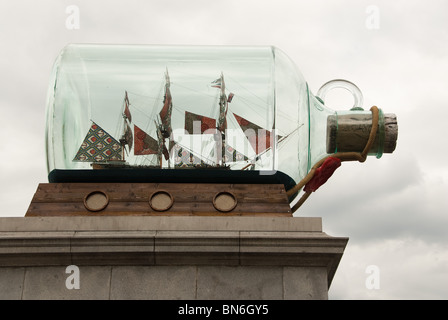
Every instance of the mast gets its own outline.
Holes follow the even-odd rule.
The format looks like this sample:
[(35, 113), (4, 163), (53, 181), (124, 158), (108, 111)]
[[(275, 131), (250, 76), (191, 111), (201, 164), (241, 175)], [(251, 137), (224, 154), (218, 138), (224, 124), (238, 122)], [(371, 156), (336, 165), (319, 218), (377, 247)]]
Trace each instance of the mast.
[[(157, 131), (157, 135), (159, 142), (159, 158), (160, 166), (162, 163), (162, 159), (161, 157), (163, 151), (166, 159), (166, 152), (171, 150), (173, 144), (170, 140), (168, 151), (166, 148), (166, 139), (171, 137), (172, 131), (171, 121), (173, 104), (172, 103), (172, 97), (170, 89), (170, 79), (168, 69), (166, 69), (165, 76), (165, 92), (163, 101), (163, 105), (162, 109), (159, 114), (160, 116), (161, 122), (158, 126), (156, 123)], [(170, 166), (170, 162), (168, 160), (168, 166)]]
[(172, 130), (171, 124), (172, 108), (172, 96), (170, 90), (170, 77), (169, 79), (168, 69), (166, 69), (165, 78), (165, 92), (163, 101), (163, 105), (162, 109), (159, 114), (161, 119), (161, 123), (160, 126), (161, 132), (164, 138), (165, 139), (170, 137)]
[(157, 154), (158, 164), (161, 170), (162, 168), (162, 153), (163, 147), (165, 147), (164, 143), (164, 139), (162, 131), (161, 132), (162, 125), (157, 125), (157, 123), (156, 122), (156, 127), (158, 142)]
[(219, 115), (217, 123), (217, 128), (221, 137), (217, 139), (217, 144), (221, 151), (221, 155), (218, 154), (218, 164), (225, 165), (225, 157), (224, 159), (226, 141), (225, 132), (227, 128), (227, 121), (226, 119), (228, 107), (228, 101), (225, 92), (225, 85), (223, 73), (222, 72), (220, 78), (212, 82), (212, 86), (220, 89), (219, 106)]
[[(165, 90), (162, 108), (154, 121), (156, 131), (157, 139), (154, 138), (136, 125), (134, 123), (134, 138), (135, 140), (134, 155), (148, 155), (152, 154), (157, 155), (157, 166), (162, 168), (163, 164), (162, 155), (169, 161), (169, 153), (165, 143), (165, 139), (170, 137), (172, 130), (171, 125), (172, 103), (172, 99), (170, 91), (170, 82), (168, 72), (165, 73)], [(170, 144), (170, 150), (171, 148), (171, 142)]]
[(129, 107), (130, 103), (129, 102), (127, 91), (125, 91), (124, 104), (124, 110), (122, 115), (124, 124), (123, 125), (123, 133), (120, 139), (119, 140), (122, 147), (122, 160), (125, 161), (125, 145), (128, 145), (129, 152), (131, 151), (133, 144), (133, 137), (132, 130), (130, 126), (131, 122), (132, 122), (132, 118)]

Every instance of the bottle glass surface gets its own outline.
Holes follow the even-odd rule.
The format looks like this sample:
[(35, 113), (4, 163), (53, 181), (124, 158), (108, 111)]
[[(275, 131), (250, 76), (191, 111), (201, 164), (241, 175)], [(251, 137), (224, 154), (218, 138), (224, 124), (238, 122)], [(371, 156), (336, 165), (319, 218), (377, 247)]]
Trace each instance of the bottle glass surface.
[(203, 182), (268, 183), (283, 183), (288, 190), (304, 177), (315, 162), (326, 155), (326, 134), (327, 116), (336, 114), (310, 92), (306, 82), (294, 63), (280, 49), (270, 46), (181, 46), (72, 44), (65, 47), (56, 59), (48, 89), (46, 136), (47, 165), (50, 182), (91, 181)]

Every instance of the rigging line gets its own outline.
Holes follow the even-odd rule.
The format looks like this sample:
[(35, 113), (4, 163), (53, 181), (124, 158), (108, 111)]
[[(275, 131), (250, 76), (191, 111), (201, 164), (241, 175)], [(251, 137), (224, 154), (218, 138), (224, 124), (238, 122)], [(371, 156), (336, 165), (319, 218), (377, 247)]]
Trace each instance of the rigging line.
[[(198, 158), (202, 160), (205, 160), (209, 162), (210, 163), (215, 164), (215, 162), (213, 159), (198, 153), (187, 147), (181, 143), (176, 141), (176, 144)], [(202, 150), (202, 146), (201, 144), (201, 148)]]
[(137, 93), (133, 91), (127, 90), (125, 90), (129, 93), (127, 94), (131, 94), (135, 96), (142, 97), (142, 98), (155, 100), (160, 99), (160, 94), (164, 86), (164, 83), (163, 83), (158, 86), (158, 90), (157, 91), (153, 90), (150, 90), (150, 92), (158, 92), (157, 96), (155, 97), (151, 95), (141, 94), (143, 93)]
[(150, 96), (142, 94), (136, 93), (132, 91), (127, 90), (129, 96), (129, 94), (131, 94), (135, 96), (137, 96), (149, 99), (157, 99), (156, 97), (152, 96)]
[[(235, 118), (236, 117), (232, 117), (230, 118), (232, 122), (234, 125), (237, 124), (236, 128), (241, 128), (241, 126), (240, 126)], [(265, 126), (263, 125), (261, 126), (258, 127), (260, 127), (266, 129), (264, 130), (270, 131), (273, 129), (265, 128), (264, 128)], [(229, 105), (229, 111), (231, 111), (231, 113), (234, 113), (232, 107), (231, 109)], [(258, 124), (256, 123), (254, 123), (254, 124), (258, 126)], [(283, 132), (279, 132), (280, 134)]]
[[(231, 168), (233, 168), (239, 165), (240, 167), (242, 164), (242, 162), (247, 163), (247, 160), (240, 160), (242, 161), (237, 161), (227, 162), (225, 163), (230, 165), (228, 166)], [(251, 164), (249, 163), (248, 163), (249, 165)], [(230, 163), (232, 164), (229, 164)]]
[(144, 164), (147, 159), (146, 155), (134, 155), (135, 159), (134, 160), (134, 164), (138, 166), (140, 166)]
[[(178, 73), (187, 75), (194, 78), (200, 78), (209, 80), (209, 79), (214, 77), (208, 76), (195, 74), (183, 71), (182, 71), (175, 69), (170, 69), (171, 71), (174, 70), (173, 74), (174, 73)], [(211, 82), (214, 80), (209, 81)]]
[(277, 143), (278, 145), (281, 142), (285, 141), (287, 138), (291, 136), (303, 126), (304, 126), (304, 123), (302, 123), (293, 130), (286, 135), (281, 138)]
[[(234, 100), (236, 97), (236, 100), (247, 106), (253, 113), (257, 114), (261, 113), (259, 112), (261, 111), (253, 106), (257, 106), (260, 107), (267, 111), (269, 108), (266, 109), (267, 106), (268, 108), (268, 104), (262, 104), (264, 105), (254, 103), (254, 102), (249, 100), (249, 99), (239, 96), (235, 95)], [(229, 109), (233, 109), (234, 108), (230, 108), (230, 103), (229, 105)]]
[(211, 106), (209, 110), (210, 110), (210, 114), (215, 114), (214, 118), (218, 121), (220, 113), (219, 103), (220, 99), (220, 94), (221, 93), (217, 92), (213, 95), (213, 100)]
[(130, 106), (132, 106), (131, 110), (136, 111), (141, 114), (141, 116), (145, 117), (147, 119), (147, 123), (146, 124), (143, 128), (147, 131), (150, 126), (151, 121), (154, 117), (156, 111), (157, 113), (157, 109), (156, 107), (157, 103), (162, 102), (162, 101), (161, 97), (160, 99), (161, 93), (159, 93), (158, 98), (154, 98), (154, 104), (152, 108), (146, 108), (151, 111), (149, 114), (142, 109), (144, 107), (139, 106), (135, 103), (130, 102)]
[[(277, 145), (277, 149), (279, 150), (285, 147), (286, 143), (283, 143), (283, 142), (289, 139), (291, 137), (293, 133), (290, 133), (290, 134), (284, 137), (283, 136), (281, 140), (282, 141), (278, 141)], [(281, 142), (282, 142), (281, 144), (280, 142)]]
[(141, 102), (137, 104), (144, 104), (146, 101), (146, 99), (154, 100), (156, 102), (160, 102), (162, 101), (161, 96), (161, 91), (157, 96), (157, 97), (152, 96), (148, 96), (134, 93), (130, 91), (128, 91), (128, 96), (130, 95), (145, 98), (145, 100), (137, 98), (138, 99), (129, 98), (129, 105), (135, 107), (135, 101), (139, 102)]
[(164, 94), (163, 91), (164, 85), (163, 82), (159, 88), (159, 89), (157, 97), (157, 101), (156, 99), (153, 104), (151, 109), (150, 118), (148, 118), (145, 128), (147, 131), (151, 125), (151, 120), (158, 114), (156, 114), (158, 109), (157, 104), (161, 104), (163, 109), (163, 102), (162, 95), (166, 95), (166, 90)]
[[(143, 155), (143, 156), (139, 158), (140, 162), (140, 165), (142, 165), (146, 163), (151, 163), (149, 164), (154, 165), (154, 162), (150, 159), (149, 155)], [(155, 155), (153, 154), (151, 154), (151, 155), (153, 159)]]
[(123, 116), (122, 118), (121, 113), (119, 113), (118, 121), (116, 121), (114, 131), (114, 136), (116, 139), (120, 139), (121, 135), (121, 134), (124, 130), (124, 127), (122, 131), (122, 127), (123, 121), (122, 122)]
[(175, 83), (177, 84), (174, 84), (174, 86), (178, 86), (183, 88), (194, 92), (199, 93), (203, 96), (206, 96), (214, 98), (214, 95), (205, 93), (204, 91), (200, 91), (200, 90), (193, 89), (189, 87), (179, 84)]
[(142, 113), (144, 117), (149, 118), (151, 121), (152, 117), (145, 113), (141, 108), (134, 105), (133, 106), (132, 108), (139, 112), (140, 113)]
[[(212, 154), (210, 153), (207, 155), (202, 155), (202, 152), (201, 154), (196, 156), (199, 158), (201, 158), (212, 164), (216, 164), (216, 162), (212, 157), (211, 159)], [(201, 142), (201, 153), (204, 148), (204, 147), (202, 143), (202, 140)], [(210, 151), (214, 151), (213, 147)], [(194, 151), (193, 153), (195, 153)], [(206, 143), (207, 145), (207, 142)], [(214, 155), (214, 152), (213, 153)]]
[(182, 116), (183, 116), (186, 110), (175, 106), (173, 104), (173, 111), (179, 112), (178, 113)]
[(124, 132), (124, 127), (122, 128), (123, 125), (122, 121), (123, 117), (125, 102), (124, 97), (123, 99), (120, 111), (118, 114), (118, 120), (114, 123), (116, 123), (115, 128), (115, 137), (119, 137), (122, 131), (123, 132)]
[[(257, 106), (264, 108), (266, 106), (264, 105), (256, 104), (247, 99), (240, 96), (236, 96), (233, 98), (239, 101), (243, 104), (245, 105), (252, 110), (252, 112), (257, 113), (261, 110), (254, 108), (254, 105)], [(288, 114), (284, 112), (280, 111), (278, 111), (279, 116), (281, 116), (282, 120), (285, 120), (292, 123), (296, 122), (296, 120)], [(230, 108), (230, 103), (229, 105), (229, 110)]]
[[(203, 76), (196, 74), (189, 73), (182, 71), (175, 71), (178, 73), (184, 74), (190, 76), (190, 78), (199, 79), (204, 79), (204, 83), (206, 83), (211, 84), (216, 78), (216, 76)], [(181, 85), (176, 83), (176, 85), (182, 86)]]
[[(270, 104), (267, 101), (253, 93), (253, 92), (249, 90), (242, 85), (238, 81), (231, 77), (226, 77), (234, 81), (245, 90), (258, 99), (263, 103), (261, 104), (255, 103), (249, 99), (245, 98), (241, 95), (235, 95), (236, 98), (239, 99), (243, 100), (243, 104), (244, 103), (254, 111), (256, 112), (259, 111), (251, 107), (254, 105), (265, 108)], [(289, 114), (280, 111), (279, 114), (283, 114), (283, 117), (289, 121), (293, 122), (295, 120), (291, 120), (291, 118)]]
[(125, 103), (124, 99), (123, 97), (123, 102), (121, 108), (121, 110), (118, 115), (118, 120), (115, 126), (116, 137), (118, 137), (118, 140), (121, 139), (124, 134), (126, 130), (126, 125), (129, 124), (130, 124), (129, 119), (128, 120), (124, 113)]
[[(236, 128), (241, 130), (242, 134), (242, 136), (241, 138), (245, 140), (245, 143), (248, 143), (247, 137), (239, 124), (234, 116), (228, 116), (227, 118), (232, 125)], [(246, 152), (244, 153), (239, 151), (235, 148), (233, 148), (237, 151), (249, 158), (248, 154), (249, 152), (249, 150), (245, 150)], [(255, 151), (252, 146), (250, 146), (251, 150)], [(234, 147), (230, 145), (232, 148)]]
[(278, 110), (280, 111), (276, 112), (283, 117), (281, 118), (285, 118), (284, 119), (289, 121), (294, 122), (296, 121), (294, 117), (290, 114), (283, 111)]
[[(184, 107), (176, 105), (173, 105), (173, 110), (177, 111), (180, 115), (184, 116), (186, 111), (191, 112), (189, 111), (188, 111), (188, 107)], [(209, 116), (207, 117), (212, 118), (212, 116), (204, 115), (206, 114), (200, 114), (203, 116)]]
[[(241, 102), (247, 105), (255, 111), (259, 111), (258, 110), (253, 108), (253, 106), (256, 106), (265, 109), (269, 106), (268, 105), (267, 103), (261, 104), (256, 103), (251, 100), (248, 99), (243, 97), (243, 96), (235, 94), (234, 98), (233, 99), (238, 100), (236, 101), (241, 100)], [(233, 104), (233, 100), (232, 101)]]
[(226, 78), (231, 80), (235, 82), (242, 88), (261, 101), (265, 104), (266, 104), (266, 101), (262, 98), (258, 96), (254, 93), (241, 84), (241, 83), (232, 77), (228, 76), (226, 76)]
[[(258, 106), (263, 108), (267, 106), (266, 105), (262, 105), (253, 103), (254, 102), (249, 102), (249, 100), (240, 96), (235, 96), (234, 99), (236, 98), (249, 107), (253, 112), (257, 113), (260, 111), (252, 106)], [(282, 118), (283, 119), (290, 122), (294, 122), (297, 120), (295, 120), (288, 114), (284, 112), (280, 111), (278, 111), (278, 113)]]
[[(256, 150), (254, 150), (252, 146), (250, 146), (253, 151), (255, 154), (255, 155), (250, 156), (247, 154), (241, 153), (244, 154), (248, 159), (255, 159), (271, 149), (271, 147), (267, 149), (261, 153), (256, 155)], [(228, 117), (229, 122), (231, 122), (236, 128), (240, 128), (243, 133), (243, 134), (245, 137), (246, 140), (248, 138), (245, 136), (245, 132), (242, 130), (237, 121), (235, 118), (236, 117)], [(287, 135), (278, 141), (277, 140), (277, 144), (278, 144), (284, 141), (286, 137), (293, 134), (295, 131), (299, 129), (299, 127), (298, 127), (292, 131)], [(269, 131), (270, 133), (270, 130), (266, 130)], [(279, 135), (277, 134), (276, 134), (277, 136)], [(248, 151), (250, 150), (245, 150)]]
[[(261, 115), (260, 110), (255, 109), (253, 108), (249, 105), (246, 105), (253, 111), (251, 112), (257, 115)], [(232, 110), (234, 109), (234, 106), (230, 107), (229, 105), (229, 109), (232, 113), (236, 113)], [(241, 116), (241, 114), (239, 111), (237, 114)], [(253, 122), (255, 125), (259, 125), (257, 123)], [(264, 125), (263, 125), (259, 127), (264, 127)], [(257, 119), (259, 120), (261, 119)], [(258, 122), (260, 121), (256, 121)], [(267, 127), (266, 129), (268, 129)]]
[[(248, 161), (252, 161), (255, 160), (255, 163), (261, 160), (261, 156), (263, 156), (272, 149), (272, 146), (269, 147), (262, 152), (249, 159), (248, 160)], [(275, 145), (277, 146), (288, 138), (296, 131), (302, 126), (305, 124), (303, 124), (296, 128), (287, 135), (278, 140)], [(277, 148), (277, 149), (281, 148), (284, 144), (283, 144), (278, 147)]]
[(148, 159), (148, 155), (134, 155), (136, 159), (135, 162), (137, 165), (141, 165), (145, 163), (145, 162), (149, 160), (150, 163), (152, 161)]

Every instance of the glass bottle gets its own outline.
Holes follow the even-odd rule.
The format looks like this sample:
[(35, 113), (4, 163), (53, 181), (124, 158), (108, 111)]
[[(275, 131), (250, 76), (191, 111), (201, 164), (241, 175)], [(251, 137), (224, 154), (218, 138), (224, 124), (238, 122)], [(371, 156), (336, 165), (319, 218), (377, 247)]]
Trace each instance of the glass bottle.
[[(47, 102), (46, 147), (49, 182), (177, 182), (226, 183), (283, 183), (287, 191), (306, 175), (314, 163), (327, 155), (338, 151), (335, 143), (330, 148), (328, 123), (335, 120), (337, 128), (339, 114), (364, 114), (367, 118), (370, 113), (359, 108), (362, 96), (355, 85), (343, 81), (327, 83), (320, 91), (323, 98), (326, 91), (336, 86), (342, 86), (354, 92), (356, 106), (347, 112), (339, 113), (326, 107), (322, 99), (313, 95), (296, 65), (279, 49), (271, 46), (180, 46), (71, 44), (65, 47), (56, 59), (50, 81)], [(377, 144), (373, 153), (381, 157), (384, 147)]]

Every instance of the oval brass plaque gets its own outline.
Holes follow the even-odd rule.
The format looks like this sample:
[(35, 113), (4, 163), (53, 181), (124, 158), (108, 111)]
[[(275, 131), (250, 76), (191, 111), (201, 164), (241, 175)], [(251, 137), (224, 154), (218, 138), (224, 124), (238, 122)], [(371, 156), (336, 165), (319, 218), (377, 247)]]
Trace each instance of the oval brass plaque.
[(165, 211), (169, 209), (170, 209), (174, 202), (174, 200), (170, 193), (166, 191), (156, 191), (150, 196), (149, 203), (152, 209), (156, 211)]
[(87, 210), (96, 212), (102, 210), (106, 208), (109, 202), (109, 198), (107, 194), (105, 192), (101, 191), (93, 191), (86, 195), (84, 199), (84, 205)]

